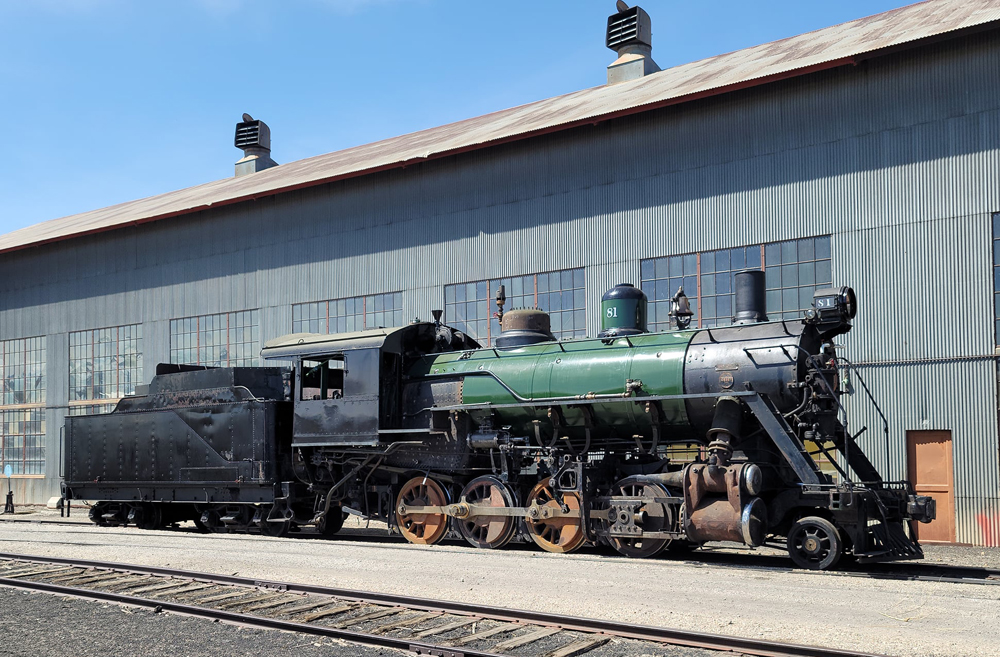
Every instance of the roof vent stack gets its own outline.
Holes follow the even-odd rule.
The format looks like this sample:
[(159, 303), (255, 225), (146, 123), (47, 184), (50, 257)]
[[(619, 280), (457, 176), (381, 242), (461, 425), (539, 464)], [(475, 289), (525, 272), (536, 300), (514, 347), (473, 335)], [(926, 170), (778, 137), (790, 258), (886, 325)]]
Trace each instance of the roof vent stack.
[(619, 58), (607, 68), (608, 85), (634, 80), (659, 71), (660, 67), (651, 59), (651, 20), (648, 14), (638, 6), (629, 8), (623, 0), (617, 0), (618, 13), (608, 17), (606, 40), (607, 47), (617, 52)]
[(244, 120), (236, 125), (234, 145), (244, 151), (244, 157), (235, 164), (235, 176), (239, 177), (276, 166), (278, 164), (270, 157), (270, 130), (265, 122), (258, 120), (254, 120), (249, 114), (245, 113), (241, 116)]

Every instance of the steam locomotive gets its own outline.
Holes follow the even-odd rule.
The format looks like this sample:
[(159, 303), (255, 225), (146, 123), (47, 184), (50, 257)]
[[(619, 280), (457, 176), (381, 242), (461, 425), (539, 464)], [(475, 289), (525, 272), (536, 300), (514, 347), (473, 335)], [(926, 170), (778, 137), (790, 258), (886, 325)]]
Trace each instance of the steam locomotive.
[[(505, 311), (502, 287), (497, 299), (502, 329), (494, 347), (484, 348), (462, 332), (436, 321), (337, 335), (292, 334), (265, 344), (262, 358), (294, 363), (292, 367), (212, 368), (160, 364), (151, 383), (107, 414), (66, 418), (64, 499), (92, 500), (90, 519), (99, 524), (134, 524), (147, 529), (192, 519), (203, 530), (256, 532), (276, 536), (306, 525), (329, 537), (339, 530), (348, 514), (382, 520), (412, 543), (432, 544), (458, 535), (477, 548), (497, 549), (514, 540), (530, 540), (549, 552), (571, 552), (588, 543), (607, 544), (628, 557), (649, 557), (714, 541), (732, 541), (752, 546), (783, 539), (794, 564), (809, 569), (832, 569), (845, 554), (863, 561), (922, 558), (911, 523), (935, 518), (934, 499), (915, 495), (908, 482), (885, 482), (847, 428), (836, 337), (849, 331), (858, 308), (854, 292), (847, 287), (819, 290), (801, 321), (765, 321), (763, 271), (737, 273), (734, 325), (690, 330), (691, 309), (681, 289), (672, 301), (672, 331), (646, 333), (646, 295), (630, 285), (615, 286), (602, 299), (602, 331), (597, 338), (560, 341), (551, 335), (548, 314), (531, 309)], [(820, 458), (836, 469), (835, 475), (820, 468)]]

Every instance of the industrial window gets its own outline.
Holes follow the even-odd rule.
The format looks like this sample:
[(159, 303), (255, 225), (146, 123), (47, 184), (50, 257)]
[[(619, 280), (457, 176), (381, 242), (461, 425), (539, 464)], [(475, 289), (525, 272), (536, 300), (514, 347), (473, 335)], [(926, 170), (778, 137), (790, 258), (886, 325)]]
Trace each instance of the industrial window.
[[(108, 412), (120, 398), (135, 393), (135, 384), (143, 382), (142, 343), (142, 325), (122, 326), (74, 332), (69, 334), (69, 414), (74, 415)], [(113, 400), (96, 405), (94, 400)]]
[(810, 307), (814, 290), (831, 285), (831, 248), (829, 235), (796, 240), (648, 259), (640, 262), (642, 288), (649, 300), (649, 328), (655, 332), (670, 329), (669, 311), (670, 301), (681, 285), (690, 300), (693, 313), (692, 327), (711, 327), (731, 324), (734, 308), (734, 275), (742, 269), (765, 269), (767, 290), (767, 315), (770, 320), (799, 318), (804, 310)]
[(170, 320), (170, 355), (172, 363), (224, 367), (240, 367), (257, 365), (259, 358), (259, 311), (250, 310)]
[(0, 369), (3, 377), (0, 404), (0, 471), (9, 464), (14, 474), (23, 475), (42, 475), (44, 471), (46, 340), (43, 336), (30, 338), (0, 341)]
[(552, 332), (558, 338), (562, 339), (585, 336), (586, 330), (585, 301), (585, 277), (583, 267), (551, 272), (449, 285), (445, 286), (445, 320), (451, 325), (463, 331), (484, 345), (490, 345), (499, 333), (499, 326), (495, 318), (495, 299), (497, 288), (504, 284), (507, 299), (505, 310), (520, 308), (536, 308), (549, 312)]
[(328, 334), (358, 331), (375, 328), (396, 327), (403, 325), (401, 292), (379, 294), (317, 302), (297, 304), (293, 305), (293, 332), (330, 333)]
[(647, 320), (649, 329), (653, 331), (667, 330), (669, 325), (670, 300), (677, 292), (682, 286), (690, 300), (694, 318), (698, 317), (697, 281), (698, 277), (698, 254), (686, 254), (645, 260), (641, 262), (642, 289), (649, 301)]
[(734, 311), (735, 272), (747, 269), (761, 269), (761, 248), (756, 246), (711, 251), (700, 254), (700, 284), (699, 293), (701, 304), (701, 326), (710, 327), (731, 324)]
[(811, 307), (814, 292), (819, 288), (828, 287), (832, 284), (832, 267), (830, 236), (818, 237), (767, 244), (765, 248), (765, 264), (767, 291), (767, 315), (770, 320), (800, 318), (805, 310)]

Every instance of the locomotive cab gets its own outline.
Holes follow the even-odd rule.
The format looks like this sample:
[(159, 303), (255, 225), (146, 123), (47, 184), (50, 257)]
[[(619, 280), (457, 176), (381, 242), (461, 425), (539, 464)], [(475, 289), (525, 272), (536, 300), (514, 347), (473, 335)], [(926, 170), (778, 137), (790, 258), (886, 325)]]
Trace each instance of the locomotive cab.
[(399, 395), (404, 357), (460, 349), (475, 349), (480, 346), (463, 334), (437, 323), (417, 322), (399, 329), (378, 329), (332, 335), (303, 333), (287, 335), (267, 343), (261, 354), (266, 359), (292, 360), (294, 373), (293, 396), (293, 445), (297, 447), (355, 446), (373, 446), (400, 429), (401, 412)]

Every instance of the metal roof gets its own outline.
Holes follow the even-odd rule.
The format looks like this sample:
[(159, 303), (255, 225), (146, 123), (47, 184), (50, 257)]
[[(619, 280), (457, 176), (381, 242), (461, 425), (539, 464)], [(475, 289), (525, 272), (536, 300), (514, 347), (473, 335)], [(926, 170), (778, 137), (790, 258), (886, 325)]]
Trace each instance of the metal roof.
[(294, 333), (278, 337), (266, 342), (261, 353), (262, 357), (266, 359), (287, 358), (297, 356), (327, 353), (345, 348), (345, 344), (351, 349), (380, 347), (391, 334), (404, 330), (406, 327), (391, 329), (382, 328), (335, 334), (301, 333)]
[(1000, 0), (931, 0), (805, 34), (678, 66), (630, 82), (588, 89), (377, 142), (290, 163), (238, 178), (231, 178), (42, 223), (0, 236), (0, 253), (137, 224), (403, 166), (680, 103), (857, 62), (879, 54), (976, 30), (993, 28), (1000, 19)]

